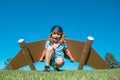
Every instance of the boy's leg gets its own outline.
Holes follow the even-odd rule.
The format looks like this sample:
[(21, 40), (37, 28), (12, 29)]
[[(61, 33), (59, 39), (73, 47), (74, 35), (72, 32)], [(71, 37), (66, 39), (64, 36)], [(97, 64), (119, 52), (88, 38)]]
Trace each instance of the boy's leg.
[(53, 48), (50, 46), (49, 46), (46, 51), (45, 57), (46, 61), (46, 62), (45, 70), (43, 71), (49, 71), (50, 62), (54, 52)]
[(46, 66), (50, 66), (50, 62), (54, 52), (53, 47), (49, 46), (46, 51), (45, 57), (46, 61)]

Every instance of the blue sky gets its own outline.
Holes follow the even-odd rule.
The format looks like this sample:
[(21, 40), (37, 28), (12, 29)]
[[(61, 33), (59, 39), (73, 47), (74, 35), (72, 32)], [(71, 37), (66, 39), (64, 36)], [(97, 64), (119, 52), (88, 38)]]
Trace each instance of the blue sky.
[[(120, 35), (120, 28), (119, 30), (120, 24), (120, 1), (118, 0), (0, 0), (0, 50), (0, 68), (1, 70), (4, 66), (4, 61), (9, 58), (13, 57), (17, 54), (20, 49), (20, 48), (17, 42), (19, 38), (24, 38), (26, 43), (27, 42), (32, 42), (48, 38), (49, 33), (50, 29), (52, 26), (57, 24), (63, 27), (65, 33), (68, 39), (80, 40), (81, 41), (86, 41), (87, 36), (93, 36), (94, 40), (92, 46), (98, 53), (103, 59), (108, 51), (109, 52), (113, 54), (116, 59), (120, 62), (120, 38), (119, 33)], [(68, 64), (65, 64), (64, 68), (67, 66), (69, 70), (70, 68), (69, 64), (74, 66), (76, 69), (77, 64), (75, 63), (69, 63), (69, 61), (67, 61)], [(40, 63), (37, 65), (44, 65), (44, 63)], [(40, 68), (38, 67), (38, 69), (42, 69)]]

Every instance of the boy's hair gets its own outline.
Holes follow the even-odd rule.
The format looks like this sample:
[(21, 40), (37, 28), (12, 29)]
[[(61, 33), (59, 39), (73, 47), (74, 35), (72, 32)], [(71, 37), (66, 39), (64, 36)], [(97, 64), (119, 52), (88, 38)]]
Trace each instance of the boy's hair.
[(61, 35), (61, 40), (60, 38), (59, 43), (67, 42), (65, 40), (65, 35), (64, 35), (62, 27), (58, 25), (54, 25), (56, 26), (53, 26), (50, 32), (50, 34), (48, 40), (52, 43), (53, 43), (53, 39), (51, 38), (53, 31), (56, 31), (60, 33)]

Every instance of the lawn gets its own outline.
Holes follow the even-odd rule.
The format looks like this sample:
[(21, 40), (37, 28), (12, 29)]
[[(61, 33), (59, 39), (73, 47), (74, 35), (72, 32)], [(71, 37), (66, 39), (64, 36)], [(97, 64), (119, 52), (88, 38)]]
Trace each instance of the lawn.
[(48, 72), (38, 71), (34, 71), (28, 70), (30, 71), (18, 70), (0, 70), (0, 80), (120, 80), (120, 68), (118, 69), (113, 69), (97, 70), (75, 70), (59, 71), (60, 72), (52, 71)]

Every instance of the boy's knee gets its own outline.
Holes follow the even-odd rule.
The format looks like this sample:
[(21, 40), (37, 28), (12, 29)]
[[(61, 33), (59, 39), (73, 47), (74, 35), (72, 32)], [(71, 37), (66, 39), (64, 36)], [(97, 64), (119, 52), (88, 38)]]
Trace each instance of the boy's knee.
[(55, 64), (59, 66), (62, 66), (64, 63), (64, 59), (62, 58), (58, 58), (55, 60)]
[(53, 47), (52, 46), (48, 46), (50, 47), (47, 47), (47, 51), (53, 51)]

